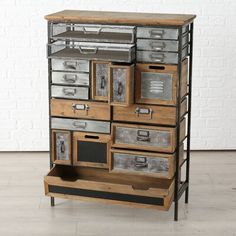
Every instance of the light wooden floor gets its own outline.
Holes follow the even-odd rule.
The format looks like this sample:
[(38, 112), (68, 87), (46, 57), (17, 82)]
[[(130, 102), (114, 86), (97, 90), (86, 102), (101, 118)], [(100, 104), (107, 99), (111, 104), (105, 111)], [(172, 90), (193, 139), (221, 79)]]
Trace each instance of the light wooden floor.
[(205, 236), (231, 236), (236, 235), (236, 152), (193, 152), (191, 166), (191, 180), (190, 203), (186, 206), (181, 198), (180, 205), (180, 218), (179, 222), (173, 222), (173, 204), (169, 212), (162, 212), (151, 210), (128, 208), (121, 206), (106, 205), (99, 203), (94, 203), (71, 201), (56, 199), (56, 207), (50, 208), (49, 198), (44, 196), (43, 181), (43, 177), (48, 170), (48, 153), (0, 153), (0, 236), (20, 235), (21, 236), (36, 236), (40, 235), (45, 236), (73, 236), (77, 235), (86, 236), (104, 236), (108, 235), (123, 236), (146, 236), (157, 235), (166, 236), (170, 235), (181, 236), (194, 236), (198, 235)]

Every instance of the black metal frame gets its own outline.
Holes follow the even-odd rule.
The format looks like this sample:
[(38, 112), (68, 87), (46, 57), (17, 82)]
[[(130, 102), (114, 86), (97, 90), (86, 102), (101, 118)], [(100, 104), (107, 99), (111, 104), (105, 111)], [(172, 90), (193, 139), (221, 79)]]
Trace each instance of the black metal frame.
[[(183, 161), (186, 163), (179, 165), (179, 149), (181, 144), (180, 135), (180, 125), (181, 119), (180, 108), (182, 99), (180, 95), (181, 93), (181, 86), (182, 64), (182, 26), (178, 28), (179, 41), (178, 52), (178, 86), (177, 109), (177, 115), (176, 119), (177, 121), (176, 128), (177, 126), (176, 139), (176, 163), (175, 186), (174, 199), (175, 203), (174, 210), (174, 221), (178, 221), (179, 200), (185, 191), (185, 203), (188, 203), (189, 197), (189, 189), (190, 157), (191, 125), (191, 111), (192, 89), (192, 69), (193, 47), (193, 21), (190, 25), (189, 36), (190, 34), (190, 39), (188, 44), (189, 48), (189, 52), (188, 54), (189, 60), (188, 64), (189, 68), (188, 73), (188, 91), (186, 95), (188, 98), (188, 109), (186, 114), (187, 116), (187, 137), (186, 135), (187, 142), (186, 159)], [(181, 170), (184, 164), (186, 164), (186, 179), (182, 182), (180, 178)]]
[[(181, 103), (184, 100), (181, 97), (181, 86), (182, 64), (182, 52), (183, 48), (182, 43), (182, 38), (183, 26), (179, 26), (178, 29), (178, 79), (177, 103), (176, 107), (177, 111), (176, 116), (176, 151), (176, 164), (175, 179), (174, 202), (175, 202), (174, 209), (174, 220), (178, 221), (179, 200), (185, 191), (185, 203), (188, 203), (189, 199), (189, 183), (190, 163), (190, 159), (191, 123), (191, 111), (192, 89), (192, 69), (193, 47), (193, 22), (187, 24), (190, 26), (189, 33), (190, 37), (188, 43), (188, 56), (189, 60), (188, 65), (189, 68), (188, 73), (188, 93), (184, 96), (188, 98), (188, 109), (184, 116), (188, 115), (187, 116), (187, 134), (184, 140), (187, 140), (187, 144), (186, 157), (183, 163), (179, 164), (179, 153), (183, 140), (180, 140), (180, 124), (183, 118), (180, 113)], [(52, 155), (51, 144), (52, 141), (51, 136), (51, 111), (50, 107), (51, 91), (50, 87), (51, 83), (51, 60), (52, 59), (48, 58), (48, 84), (49, 106), (49, 139), (50, 161), (50, 169), (54, 166), (51, 156)], [(186, 166), (186, 178), (183, 182), (179, 179), (181, 170), (185, 163)], [(48, 45), (54, 41), (50, 38), (51, 32), (52, 22), (49, 21), (47, 27), (48, 25)], [(51, 199), (51, 206), (55, 206), (55, 201), (54, 197), (50, 197)], [(170, 26), (162, 26), (162, 28), (177, 28)], [(47, 46), (47, 55), (51, 54), (48, 47)]]

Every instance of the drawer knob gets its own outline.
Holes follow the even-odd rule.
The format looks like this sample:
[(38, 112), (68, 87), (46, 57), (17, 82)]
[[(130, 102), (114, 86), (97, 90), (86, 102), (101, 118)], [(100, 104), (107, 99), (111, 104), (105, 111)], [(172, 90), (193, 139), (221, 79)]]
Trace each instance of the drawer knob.
[(150, 138), (149, 135), (150, 137), (150, 132), (147, 130), (138, 130), (137, 133), (137, 141), (146, 142), (150, 142)]
[(92, 54), (93, 55), (97, 53), (98, 49), (97, 47), (82, 47), (79, 46), (75, 48), (77, 49), (81, 52), (80, 53), (85, 55)]
[(82, 27), (83, 33), (86, 34), (96, 34), (97, 35), (101, 32), (102, 28), (102, 27), (93, 28), (95, 27), (91, 28), (94, 30), (89, 30), (89, 27)]
[(137, 107), (135, 110), (135, 114), (136, 114), (138, 118), (139, 116), (140, 115), (149, 115), (149, 118), (152, 119), (153, 110), (151, 108), (147, 108)]
[(77, 62), (75, 61), (64, 61), (63, 64), (64, 67), (70, 69), (76, 70), (77, 64)]
[(165, 47), (165, 43), (162, 43), (161, 45), (155, 42), (151, 42), (150, 45), (151, 49), (157, 51), (162, 51)]
[(150, 59), (153, 61), (158, 62), (162, 62), (164, 58), (164, 54), (157, 54), (153, 53), (151, 54), (150, 55)]
[(119, 82), (118, 85), (117, 93), (120, 97), (122, 95), (123, 91), (123, 86), (121, 82)]

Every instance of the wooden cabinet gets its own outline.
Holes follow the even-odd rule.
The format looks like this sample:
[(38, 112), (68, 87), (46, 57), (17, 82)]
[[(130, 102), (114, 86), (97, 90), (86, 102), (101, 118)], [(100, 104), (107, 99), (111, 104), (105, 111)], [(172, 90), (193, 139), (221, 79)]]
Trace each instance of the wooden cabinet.
[[(50, 129), (50, 171), (44, 179), (46, 195), (51, 196), (51, 204), (54, 205), (54, 197), (58, 197), (70, 199), (88, 199), (102, 202), (154, 209), (168, 210), (175, 201), (175, 220), (178, 220), (178, 201), (185, 192), (185, 202), (188, 203), (190, 146), (192, 75), (193, 21), (196, 15), (129, 13), (65, 10), (45, 17), (48, 21), (48, 42), (47, 47), (49, 83)], [(185, 143), (186, 155), (182, 152)], [(181, 175), (181, 171), (186, 170), (186, 175)]]

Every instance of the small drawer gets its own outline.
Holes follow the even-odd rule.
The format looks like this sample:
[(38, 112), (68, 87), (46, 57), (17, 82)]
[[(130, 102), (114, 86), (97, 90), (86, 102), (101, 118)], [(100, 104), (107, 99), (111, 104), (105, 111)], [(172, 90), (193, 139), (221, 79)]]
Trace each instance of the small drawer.
[[(148, 62), (155, 63), (172, 64), (178, 64), (178, 53), (172, 52), (165, 52), (147, 51), (137, 51), (137, 61), (140, 62)], [(183, 50), (182, 55), (182, 59), (183, 59), (187, 56), (188, 52), (188, 47), (185, 47)]]
[(52, 152), (52, 162), (56, 164), (71, 165), (71, 135), (70, 131), (52, 130), (52, 148), (51, 146)]
[(108, 168), (108, 157), (110, 152), (111, 136), (106, 134), (100, 134), (92, 133), (94, 134), (88, 133), (84, 133), (74, 132), (73, 135), (73, 165), (82, 166), (86, 166), (102, 168)]
[(108, 172), (108, 170), (100, 168), (83, 167), (59, 166), (59, 165), (52, 168), (48, 175), (44, 177), (45, 195), (53, 197), (60, 197), (69, 199), (92, 200), (110, 203), (146, 208), (164, 210), (168, 210), (170, 207), (173, 200), (174, 186), (174, 179), (162, 179), (146, 176), (130, 175), (127, 179), (127, 175), (123, 175), (114, 173), (112, 174)]
[(109, 100), (111, 105), (116, 106), (128, 106), (133, 103), (134, 97), (133, 91), (134, 89), (134, 67), (133, 65), (129, 66), (123, 65), (111, 65), (110, 68), (110, 81)]
[(64, 98), (77, 99), (88, 100), (89, 98), (89, 88), (87, 87), (78, 87), (62, 86), (52, 85), (51, 88), (51, 96), (57, 98)]
[(123, 62), (131, 63), (135, 58), (135, 44), (119, 44), (99, 43), (69, 42), (69, 43), (61, 41), (57, 41), (48, 45), (49, 52), (48, 58), (76, 58), (87, 60), (100, 60), (104, 61)]
[(61, 59), (53, 59), (51, 60), (52, 66), (52, 70), (59, 71), (72, 71), (85, 72), (89, 72), (89, 61), (85, 60), (79, 60)]
[[(176, 128), (163, 127), (138, 125), (126, 124), (112, 123), (112, 147), (121, 148), (127, 148), (139, 150), (147, 150), (159, 152), (167, 152), (174, 153), (176, 146), (175, 136), (176, 132)], [(181, 131), (180, 140), (183, 140), (185, 136), (185, 118), (181, 123), (181, 128), (180, 126)]]
[(80, 118), (84, 118), (102, 120), (110, 120), (111, 116), (110, 108), (109, 104), (100, 102), (86, 102), (75, 100), (52, 99), (51, 99), (51, 114), (52, 116), (63, 117)]
[(54, 118), (51, 118), (51, 128), (54, 129), (70, 130), (75, 131), (93, 132), (98, 133), (110, 133), (110, 122), (98, 121), (88, 120), (76, 119), (56, 118), (52, 117)]
[(97, 100), (108, 101), (109, 99), (109, 70), (110, 62), (98, 61), (93, 61), (92, 64), (92, 99)]
[(55, 84), (69, 85), (82, 86), (89, 86), (90, 84), (89, 77), (89, 73), (83, 73), (65, 72), (53, 72), (51, 73), (52, 77), (52, 83)]
[[(168, 125), (176, 125), (176, 111), (177, 111), (175, 107), (166, 106), (162, 106), (144, 105), (133, 104), (128, 107), (124, 107), (116, 106), (113, 107), (113, 120), (116, 121), (123, 121), (139, 123), (155, 124)], [(185, 100), (181, 103), (181, 117), (186, 113), (187, 109), (187, 99), (183, 99)]]
[(51, 37), (56, 40), (68, 40), (90, 42), (100, 42), (121, 43), (134, 43), (135, 30), (135, 26), (105, 25), (82, 24), (60, 23), (52, 23), (52, 33)]
[[(137, 50), (151, 51), (155, 51), (172, 52), (178, 52), (178, 41), (162, 40), (144, 39), (138, 39), (137, 42)], [(182, 46), (184, 47), (188, 42), (188, 34), (184, 35), (182, 41)]]
[(127, 151), (125, 150), (111, 149), (110, 164), (109, 168), (110, 172), (115, 173), (134, 174), (138, 175), (151, 176), (161, 178), (166, 178), (170, 179), (173, 178), (175, 171), (175, 155), (173, 154), (170, 155), (166, 154), (154, 153)]
[[(149, 104), (172, 105), (176, 105), (177, 97), (177, 87), (178, 81), (177, 66), (173, 65), (167, 65), (145, 64), (136, 64), (135, 102), (138, 103)], [(181, 97), (187, 94), (187, 77), (188, 63), (188, 59), (185, 59), (182, 64), (181, 92)]]
[[(159, 39), (164, 39), (177, 40), (178, 38), (178, 29), (166, 28), (148, 27), (137, 27), (137, 38), (142, 38)], [(182, 33), (185, 34), (188, 30), (188, 26), (184, 27), (183, 28)]]

